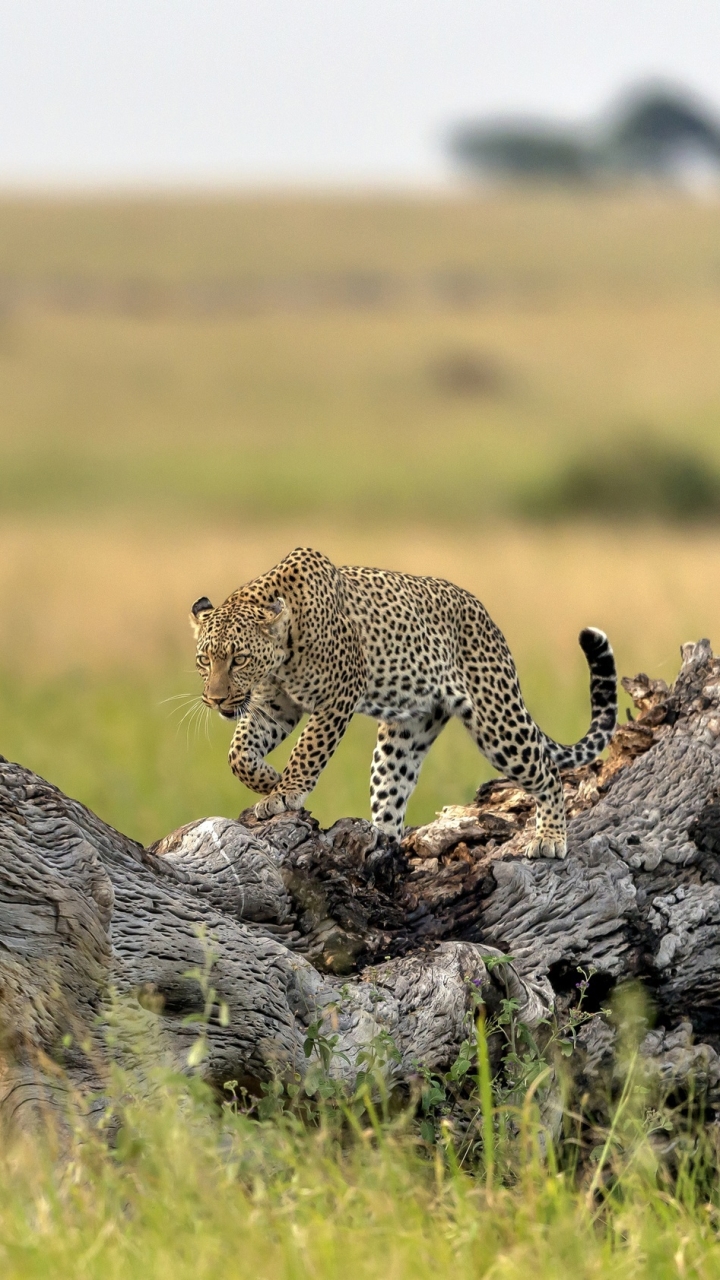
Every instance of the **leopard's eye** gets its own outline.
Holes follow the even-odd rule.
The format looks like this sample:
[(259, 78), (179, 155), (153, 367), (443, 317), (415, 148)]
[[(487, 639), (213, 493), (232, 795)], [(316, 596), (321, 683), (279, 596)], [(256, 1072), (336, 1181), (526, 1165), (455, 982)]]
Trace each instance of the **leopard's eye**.
[(244, 653), (232, 655), (231, 663), (231, 667), (241, 667), (246, 665), (250, 660), (251, 655)]
[(210, 665), (209, 659), (206, 655), (197, 655), (196, 661), (198, 666), (202, 669), (205, 670), (209, 669)]

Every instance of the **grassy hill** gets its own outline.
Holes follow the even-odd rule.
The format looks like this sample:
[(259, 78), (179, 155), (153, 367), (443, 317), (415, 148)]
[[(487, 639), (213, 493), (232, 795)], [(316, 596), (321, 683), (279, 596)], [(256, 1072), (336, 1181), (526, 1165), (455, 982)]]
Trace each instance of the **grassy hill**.
[(535, 195), (485, 199), (164, 199), (0, 203), (0, 272), (3, 315), (0, 342), (0, 511), (156, 509), (217, 520), (275, 519), (280, 515), (324, 514), (330, 519), (475, 523), (500, 510), (512, 512), (524, 487), (550, 476), (564, 457), (598, 441), (618, 443), (637, 429), (674, 439), (720, 463), (720, 208), (679, 199)]

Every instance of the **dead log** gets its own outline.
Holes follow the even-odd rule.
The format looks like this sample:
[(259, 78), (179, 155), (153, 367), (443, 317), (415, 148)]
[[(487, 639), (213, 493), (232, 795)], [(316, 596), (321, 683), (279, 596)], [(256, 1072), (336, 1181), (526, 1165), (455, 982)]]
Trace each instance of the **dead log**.
[[(615, 985), (631, 978), (643, 980), (656, 1008), (656, 1027), (642, 1048), (669, 1076), (701, 1067), (712, 1087), (720, 1082), (720, 662), (704, 641), (683, 647), (681, 672), (672, 688), (641, 675), (623, 682), (639, 712), (617, 731), (608, 759), (565, 776), (570, 853), (564, 862), (524, 858), (533, 808), (529, 798), (502, 779), (482, 786), (471, 807), (452, 807), (396, 845), (365, 821), (347, 818), (323, 832), (307, 813), (283, 814), (260, 824), (251, 816), (202, 819), (143, 849), (30, 771), (2, 760), (0, 779), (0, 1110), (17, 1116), (73, 1086), (101, 1094), (107, 1054), (154, 1054), (183, 1069), (198, 1029), (185, 1019), (202, 1011), (207, 996), (197, 975), (211, 946), (214, 999), (202, 1072), (219, 1086), (233, 1078), (253, 1091), (276, 1073), (304, 1076), (314, 1059), (304, 1051), (311, 1024), (337, 1037), (332, 1072), (353, 1080), (361, 1053), (392, 1042), (397, 1049), (385, 1066), (399, 1081), (412, 1078), (420, 1063), (436, 1071), (448, 1067), (466, 1033), (473, 986), (491, 1009), (508, 992), (518, 1000), (518, 1016), (531, 1027), (571, 1000), (580, 976), (590, 973), (589, 999), (598, 1008)], [(611, 1050), (612, 1033), (596, 1022), (585, 1038), (588, 1076)], [(120, 1006), (123, 1034), (107, 1038)], [(486, 959), (510, 954), (512, 962), (488, 968)]]

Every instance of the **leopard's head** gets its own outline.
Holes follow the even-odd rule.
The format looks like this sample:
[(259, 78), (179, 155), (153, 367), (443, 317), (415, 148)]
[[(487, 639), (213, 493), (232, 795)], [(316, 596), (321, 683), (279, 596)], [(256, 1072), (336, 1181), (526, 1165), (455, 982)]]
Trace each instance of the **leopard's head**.
[(202, 701), (228, 719), (236, 719), (247, 711), (253, 692), (263, 680), (278, 670), (286, 656), (288, 610), (282, 598), (278, 598), (268, 605), (230, 599), (216, 610), (205, 596), (193, 603), (190, 619), (197, 641), (196, 665), (204, 681)]

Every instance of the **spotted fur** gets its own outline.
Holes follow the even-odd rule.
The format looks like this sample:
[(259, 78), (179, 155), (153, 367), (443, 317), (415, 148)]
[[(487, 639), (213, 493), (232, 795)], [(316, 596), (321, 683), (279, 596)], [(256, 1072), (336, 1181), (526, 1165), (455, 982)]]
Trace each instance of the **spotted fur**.
[[(586, 628), (579, 637), (591, 671), (592, 722), (588, 733), (571, 747), (556, 743), (538, 728), (523, 702), (516, 669), (504, 637), (477, 598), (445, 580), (353, 566), (336, 567), (321, 553), (300, 547), (269, 572), (238, 589), (217, 609), (204, 597), (193, 605), (192, 620), (197, 636), (197, 665), (204, 678), (203, 701), (237, 723), (228, 756), (232, 770), (246, 786), (266, 796), (254, 808), (260, 818), (302, 806), (357, 711), (380, 721), (371, 770), (371, 805), (374, 824), (392, 836), (401, 837), (406, 807), (428, 749), (451, 717), (460, 718), (492, 765), (536, 797), (536, 834), (527, 851), (530, 856), (566, 856), (565, 814), (560, 769), (591, 762), (610, 741), (616, 722), (616, 671), (611, 647), (602, 631)], [(265, 759), (290, 733), (306, 712), (310, 718), (281, 776)]]

